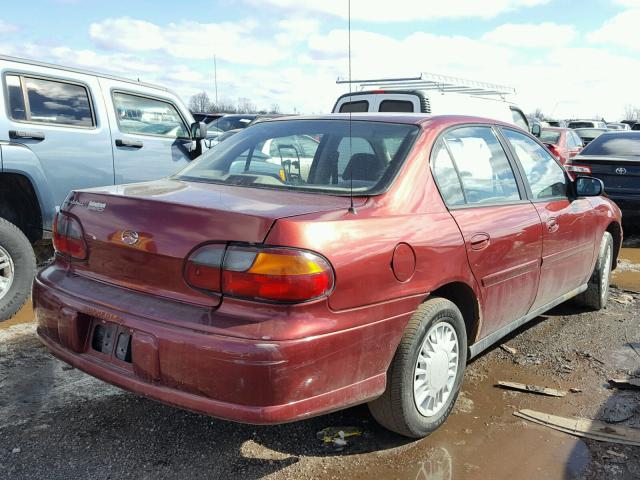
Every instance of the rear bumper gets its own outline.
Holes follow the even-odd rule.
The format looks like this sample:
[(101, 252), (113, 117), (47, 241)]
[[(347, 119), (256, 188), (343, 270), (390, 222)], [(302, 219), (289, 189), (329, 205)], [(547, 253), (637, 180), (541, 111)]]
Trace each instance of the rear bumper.
[[(229, 420), (246, 423), (269, 424), (288, 422), (340, 409), (373, 399), (384, 391), (388, 366), (411, 312), (380, 319), (361, 326), (298, 339), (278, 341), (242, 338), (208, 333), (189, 328), (158, 322), (149, 317), (105, 307), (104, 299), (92, 302), (47, 283), (46, 276), (39, 274), (33, 285), (33, 299), (40, 338), (54, 355), (80, 370), (114, 385), (168, 404)], [(131, 333), (131, 362), (127, 363), (96, 351), (91, 346), (92, 326), (105, 322), (117, 325), (120, 331)], [(140, 303), (153, 302), (153, 297), (137, 293)], [(150, 312), (149, 305), (132, 310)]]

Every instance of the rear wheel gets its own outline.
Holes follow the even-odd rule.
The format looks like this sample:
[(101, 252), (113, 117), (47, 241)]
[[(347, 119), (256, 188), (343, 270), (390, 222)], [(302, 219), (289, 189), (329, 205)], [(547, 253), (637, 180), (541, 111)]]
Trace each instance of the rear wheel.
[(613, 240), (610, 232), (604, 232), (599, 251), (598, 257), (591, 277), (589, 281), (587, 290), (576, 297), (576, 300), (583, 305), (595, 310), (600, 310), (606, 305), (609, 294), (609, 288), (613, 257)]
[(466, 330), (463, 318), (455, 304), (445, 298), (433, 298), (424, 303), (413, 316), (408, 325), (387, 373), (387, 386), (382, 396), (369, 403), (369, 409), (376, 420), (386, 428), (407, 437), (420, 438), (429, 435), (441, 425), (451, 412), (460, 389), (467, 356)]
[(0, 217), (0, 321), (10, 319), (22, 307), (29, 295), (36, 268), (35, 256), (31, 245), (26, 237), (16, 226)]

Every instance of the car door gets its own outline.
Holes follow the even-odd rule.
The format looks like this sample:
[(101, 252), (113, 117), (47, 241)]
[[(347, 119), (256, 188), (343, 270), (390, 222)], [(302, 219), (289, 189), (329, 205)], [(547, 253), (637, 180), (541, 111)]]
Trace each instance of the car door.
[(439, 189), (464, 238), (469, 264), (480, 288), (483, 317), (481, 336), (489, 334), (525, 315), (535, 300), (538, 285), (540, 259), (542, 248), (542, 229), (539, 216), (535, 208), (526, 198), (522, 180), (514, 170), (497, 135), (492, 127), (475, 125), (460, 127), (446, 132), (436, 145), (432, 159), (432, 169)]
[(163, 95), (162, 91), (149, 88), (135, 89), (124, 82), (108, 79), (100, 79), (107, 100), (113, 140), (112, 145), (116, 183), (127, 183), (157, 179), (172, 174), (187, 165), (193, 157), (194, 144), (190, 137), (190, 125), (170, 95)]
[[(71, 189), (101, 186), (113, 184), (113, 162), (108, 121), (98, 82), (94, 76), (68, 71), (57, 71), (44, 67), (16, 64), (16, 68), (9, 64), (2, 71), (7, 115), (0, 115), (0, 137), (27, 148), (37, 157), (56, 205), (60, 206)], [(5, 162), (5, 171), (10, 171), (13, 167)]]
[(540, 284), (533, 309), (547, 304), (567, 293), (575, 290), (587, 282), (592, 270), (595, 250), (595, 231), (593, 227), (597, 222), (590, 202), (585, 198), (570, 198), (570, 182), (564, 170), (552, 156), (537, 142), (530, 137), (512, 129), (503, 128), (502, 132), (510, 147), (525, 180), (531, 202), (540, 216), (543, 227), (542, 262), (540, 276)]

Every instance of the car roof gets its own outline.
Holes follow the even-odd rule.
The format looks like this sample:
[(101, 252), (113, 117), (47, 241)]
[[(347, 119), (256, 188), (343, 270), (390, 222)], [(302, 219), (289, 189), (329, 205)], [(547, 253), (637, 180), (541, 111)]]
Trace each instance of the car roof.
[(436, 125), (456, 124), (471, 123), (482, 123), (500, 125), (518, 128), (513, 124), (508, 123), (501, 121), (482, 117), (461, 115), (433, 115), (421, 113), (367, 112), (365, 113), (336, 113), (321, 115), (301, 115), (295, 116), (274, 118), (264, 122), (290, 121), (297, 120), (343, 120), (364, 121), (421, 125), (425, 124)]

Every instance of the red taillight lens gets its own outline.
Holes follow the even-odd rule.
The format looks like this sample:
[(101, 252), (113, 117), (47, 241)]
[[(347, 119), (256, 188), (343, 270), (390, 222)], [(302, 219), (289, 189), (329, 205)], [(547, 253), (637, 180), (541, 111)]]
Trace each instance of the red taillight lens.
[(79, 221), (65, 213), (59, 212), (53, 222), (53, 246), (57, 253), (63, 256), (78, 260), (83, 260), (87, 258), (87, 246), (81, 225)]
[(591, 175), (591, 168), (588, 166), (570, 163), (565, 163), (564, 167), (573, 181), (579, 174), (585, 175)]
[(185, 273), (187, 281), (193, 287), (221, 293), (227, 295), (257, 300), (290, 303), (303, 302), (324, 296), (332, 290), (334, 283), (333, 271), (327, 260), (314, 253), (290, 248), (236, 246), (229, 246), (224, 252), (224, 245), (208, 245), (195, 251), (187, 260)]
[(186, 264), (185, 275), (187, 283), (191, 286), (200, 289), (217, 292), (221, 292), (221, 267), (226, 245), (212, 244), (200, 248), (193, 253), (188, 259)]

